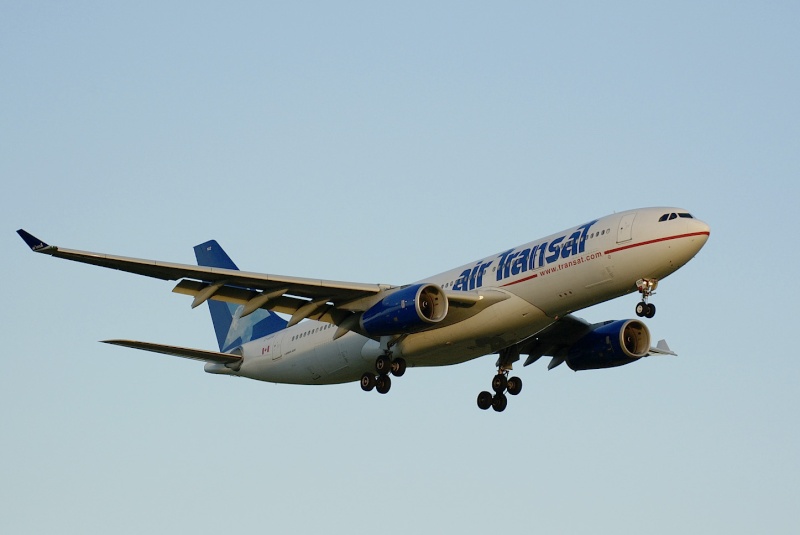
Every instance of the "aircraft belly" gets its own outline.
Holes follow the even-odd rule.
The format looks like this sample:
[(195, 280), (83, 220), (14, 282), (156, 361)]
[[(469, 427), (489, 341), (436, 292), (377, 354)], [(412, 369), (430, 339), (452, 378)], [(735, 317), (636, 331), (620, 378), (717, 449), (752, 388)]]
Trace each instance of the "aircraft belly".
[(511, 298), (491, 306), (474, 316), (456, 324), (411, 335), (402, 340), (397, 347), (397, 351), (411, 366), (436, 366), (460, 363), (495, 352), (530, 336), (552, 323), (553, 319), (548, 317), (539, 309), (523, 299), (512, 295)]
[(283, 344), (281, 353), (270, 355), (256, 352), (249, 355), (245, 352), (245, 360), (237, 375), (267, 382), (291, 384), (336, 384), (358, 380), (364, 371), (364, 366), (360, 357), (361, 349), (367, 339), (354, 333), (351, 333), (335, 341), (327, 340), (320, 344), (297, 347), (290, 344)]

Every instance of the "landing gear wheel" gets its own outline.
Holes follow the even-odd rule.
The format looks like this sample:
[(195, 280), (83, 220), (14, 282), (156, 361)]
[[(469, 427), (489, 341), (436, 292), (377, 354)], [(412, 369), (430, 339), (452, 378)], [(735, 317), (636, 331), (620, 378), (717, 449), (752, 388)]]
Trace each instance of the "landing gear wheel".
[(385, 356), (377, 357), (375, 365), (376, 370), (379, 375), (384, 375), (388, 374), (391, 370), (392, 365), (391, 360), (389, 356), (383, 355)]
[(508, 401), (506, 396), (502, 393), (497, 393), (492, 399), (492, 407), (496, 412), (500, 412), (504, 411), (507, 406)]
[(493, 405), (493, 398), (491, 393), (486, 391), (482, 391), (478, 396), (477, 401), (478, 407), (482, 410), (486, 410)]
[(506, 390), (508, 381), (506, 375), (502, 373), (498, 373), (492, 381), (492, 388), (495, 393), (501, 394)]
[(637, 290), (642, 294), (642, 301), (636, 305), (636, 309), (635, 309), (637, 316), (651, 318), (655, 316), (655, 306), (648, 303), (650, 297), (655, 294), (655, 291), (658, 285), (658, 279), (638, 279), (636, 283)]
[(516, 396), (521, 392), (522, 388), (522, 382), (520, 378), (516, 377), (510, 377), (507, 382), (507, 388), (508, 394)]
[(383, 394), (387, 394), (391, 387), (391, 378), (387, 375), (379, 375), (376, 380), (376, 388), (378, 393)]
[(398, 358), (391, 362), (391, 374), (397, 377), (401, 377), (405, 372), (407, 367), (406, 362), (403, 358)]
[(485, 410), (490, 406), (497, 412), (501, 412), (506, 409), (508, 402), (507, 394), (516, 396), (522, 391), (522, 380), (517, 377), (509, 377), (510, 366), (503, 367), (499, 365), (497, 374), (492, 378), (492, 388), (494, 395), (490, 392), (484, 391), (478, 395), (477, 402), (480, 409)]
[(373, 374), (369, 373), (364, 373), (360, 381), (361, 386), (364, 391), (370, 391), (375, 387), (377, 382), (376, 378)]

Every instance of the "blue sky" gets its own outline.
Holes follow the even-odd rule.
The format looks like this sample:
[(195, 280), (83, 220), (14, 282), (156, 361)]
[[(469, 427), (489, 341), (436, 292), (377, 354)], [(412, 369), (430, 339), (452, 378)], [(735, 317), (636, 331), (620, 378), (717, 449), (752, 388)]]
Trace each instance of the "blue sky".
[[(800, 527), (800, 436), (797, 423), (799, 363), (794, 346), (797, 258), (792, 224), (800, 196), (800, 78), (796, 3), (476, 3), (179, 3), (5, 2), (0, 9), (0, 175), (3, 187), (0, 241), (5, 253), (2, 371), (0, 375), (0, 532), (17, 533), (327, 532), (486, 532), (502, 525), (555, 533), (795, 533)], [(545, 361), (517, 371), (526, 387), (503, 414), (480, 412), (474, 398), (492, 379), (493, 356), (455, 367), (409, 371), (387, 396), (365, 395), (356, 384), (325, 387), (275, 385), (206, 375), (198, 363), (98, 344), (98, 339), (127, 338), (214, 349), (215, 341), (208, 313), (170, 291), (173, 284), (32, 255), (13, 231), (22, 226), (54, 245), (190, 263), (193, 244), (218, 239), (242, 269), (361, 282), (406, 283), (614, 211), (650, 205), (681, 205), (711, 225), (712, 238), (694, 261), (658, 286), (658, 315), (647, 323), (655, 339), (666, 338), (679, 355), (599, 372), (546, 371)], [(589, 321), (632, 317), (635, 295), (580, 312)]]

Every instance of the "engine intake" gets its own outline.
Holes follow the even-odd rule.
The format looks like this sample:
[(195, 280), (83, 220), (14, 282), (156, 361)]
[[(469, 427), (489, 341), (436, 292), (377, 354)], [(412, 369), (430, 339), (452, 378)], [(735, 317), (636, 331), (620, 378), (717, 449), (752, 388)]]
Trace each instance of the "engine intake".
[(637, 320), (618, 320), (600, 324), (573, 345), (569, 350), (566, 360), (569, 367), (574, 371), (615, 367), (631, 363), (648, 354), (650, 347), (650, 333), (645, 324)]
[(448, 301), (442, 289), (438, 285), (422, 283), (405, 287), (394, 291), (363, 313), (361, 320), (361, 328), (370, 335), (379, 336), (421, 331), (443, 320), (448, 313)]

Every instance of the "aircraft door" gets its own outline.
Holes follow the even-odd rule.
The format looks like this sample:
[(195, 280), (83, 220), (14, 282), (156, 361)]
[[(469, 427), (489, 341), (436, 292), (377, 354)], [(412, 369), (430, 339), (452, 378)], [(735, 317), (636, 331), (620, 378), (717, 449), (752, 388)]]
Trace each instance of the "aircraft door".
[(623, 243), (632, 240), (632, 230), (633, 222), (636, 216), (636, 212), (631, 214), (627, 214), (621, 218), (618, 228), (618, 232), (617, 243)]
[(281, 342), (283, 337), (283, 333), (281, 333), (275, 337), (272, 348), (271, 347), (272, 355), (272, 360), (278, 360), (283, 357), (281, 350)]
[(284, 334), (280, 332), (265, 337), (261, 342), (261, 355), (268, 357), (273, 361), (279, 360), (283, 357), (281, 350), (281, 342)]

